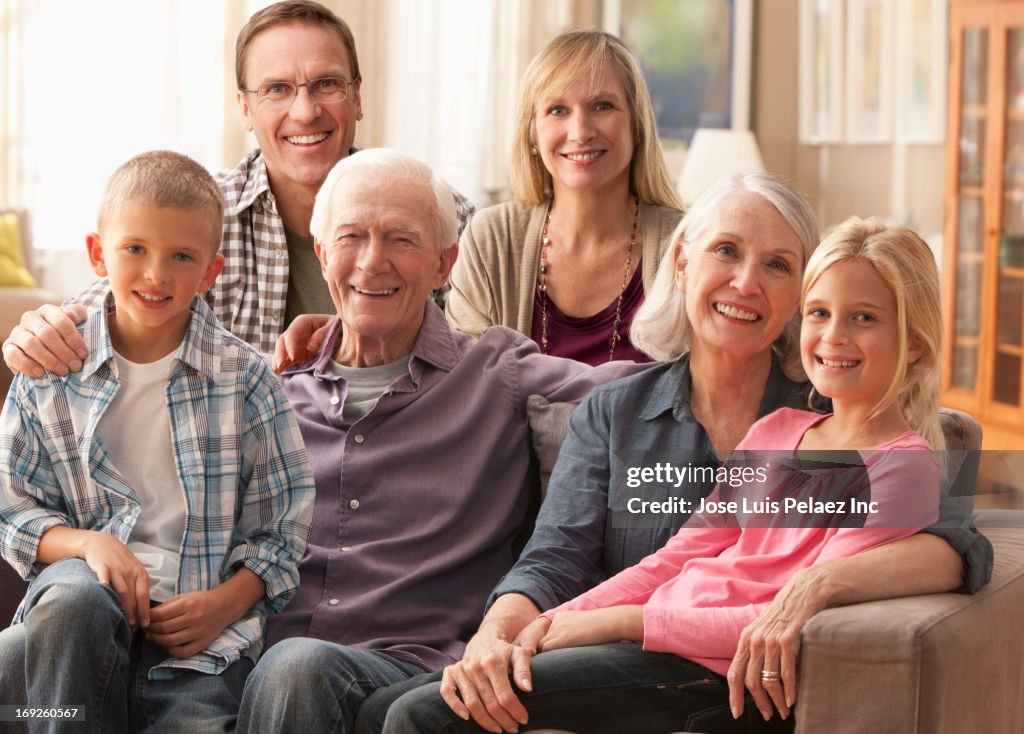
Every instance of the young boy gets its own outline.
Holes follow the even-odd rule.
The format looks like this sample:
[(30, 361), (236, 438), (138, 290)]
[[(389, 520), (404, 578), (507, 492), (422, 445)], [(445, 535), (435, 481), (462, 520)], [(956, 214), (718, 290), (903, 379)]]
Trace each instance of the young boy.
[(79, 328), (90, 350), (83, 369), (69, 377), (16, 378), (0, 417), (0, 554), (32, 583), (11, 627), (0, 633), (0, 703), (40, 710), (77, 707), (89, 724), (75, 731), (125, 732), (154, 727), (191, 732), (231, 730), (246, 676), (260, 652), (265, 615), (281, 610), (295, 591), (312, 512), (313, 479), (297, 426), (278, 382), (256, 350), (220, 327), (201, 296), (219, 274), (223, 199), (214, 181), (202, 167), (183, 155), (159, 151), (137, 156), (120, 167), (109, 182), (98, 214), (98, 232), (87, 235), (88, 254), (95, 273), (110, 279), (103, 309), (94, 310)]

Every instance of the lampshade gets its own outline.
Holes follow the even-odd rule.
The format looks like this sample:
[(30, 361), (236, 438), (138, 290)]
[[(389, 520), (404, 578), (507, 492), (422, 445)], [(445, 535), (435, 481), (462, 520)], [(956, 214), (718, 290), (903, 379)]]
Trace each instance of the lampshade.
[(687, 207), (716, 179), (723, 174), (733, 172), (744, 173), (761, 172), (765, 170), (755, 137), (749, 130), (701, 128), (697, 130), (686, 153), (677, 187), (679, 193)]

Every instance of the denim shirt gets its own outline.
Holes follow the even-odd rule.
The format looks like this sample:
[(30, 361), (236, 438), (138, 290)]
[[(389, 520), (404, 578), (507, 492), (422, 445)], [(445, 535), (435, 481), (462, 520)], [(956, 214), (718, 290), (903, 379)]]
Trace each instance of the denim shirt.
[[(532, 535), (518, 562), (496, 587), (490, 601), (505, 593), (523, 593), (544, 611), (574, 598), (661, 548), (689, 516), (683, 513), (643, 514), (628, 512), (628, 502), (639, 493), (629, 487), (629, 469), (667, 463), (677, 467), (688, 464), (718, 467), (719, 463), (707, 432), (690, 411), (691, 380), (688, 354), (673, 362), (658, 364), (641, 373), (598, 388), (575, 410)], [(992, 546), (955, 502), (942, 493), (939, 523), (924, 530), (944, 538), (965, 560), (966, 579), (963, 590), (973, 592), (989, 581), (992, 569)], [(785, 376), (778, 361), (774, 359), (758, 413), (758, 419), (781, 407), (807, 408), (807, 383), (794, 382)], [(714, 489), (714, 481), (703, 481), (645, 487), (643, 499), (657, 502), (675, 498), (695, 503)]]

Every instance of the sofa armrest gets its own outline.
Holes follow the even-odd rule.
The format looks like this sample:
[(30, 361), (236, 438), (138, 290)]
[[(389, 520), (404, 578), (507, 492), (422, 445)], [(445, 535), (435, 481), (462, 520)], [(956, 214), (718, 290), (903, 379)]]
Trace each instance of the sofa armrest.
[(1022, 731), (1024, 723), (1024, 630), (1019, 622), (1024, 603), (1024, 511), (991, 511), (977, 515), (977, 525), (994, 545), (995, 563), (991, 582), (974, 595), (942, 594), (886, 600), (825, 610), (809, 620), (803, 633), (796, 713), (797, 734), (816, 732), (885, 732), (896, 734), (915, 732)]

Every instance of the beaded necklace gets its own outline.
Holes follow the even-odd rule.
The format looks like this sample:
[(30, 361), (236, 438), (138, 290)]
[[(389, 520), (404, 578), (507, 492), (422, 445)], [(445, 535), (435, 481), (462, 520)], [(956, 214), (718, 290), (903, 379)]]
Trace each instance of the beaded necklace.
[[(541, 351), (545, 354), (549, 353), (548, 339), (547, 278), (549, 269), (547, 251), (551, 244), (548, 232), (553, 205), (553, 201), (547, 212), (542, 232), (542, 243), (537, 284), (541, 302)], [(623, 277), (616, 305), (616, 311), (611, 336), (609, 340), (610, 350), (609, 361), (613, 361), (617, 344), (621, 341), (620, 327), (622, 322), (622, 305), (626, 289), (629, 283), (632, 263), (632, 254), (636, 240), (640, 203), (638, 198), (633, 197), (635, 208), (633, 218), (632, 229), (628, 246)]]

